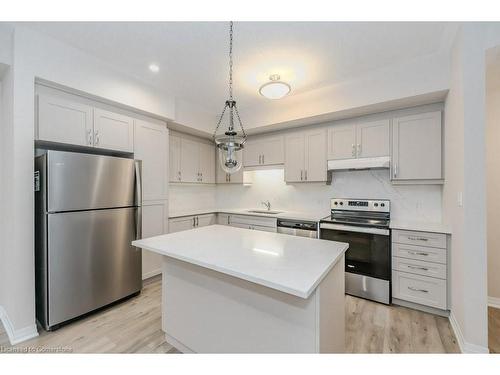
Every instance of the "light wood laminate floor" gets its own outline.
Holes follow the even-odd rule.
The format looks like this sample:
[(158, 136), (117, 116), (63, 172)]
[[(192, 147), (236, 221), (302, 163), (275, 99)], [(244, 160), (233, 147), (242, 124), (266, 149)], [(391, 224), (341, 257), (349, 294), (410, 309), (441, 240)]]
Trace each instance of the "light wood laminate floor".
[(488, 307), (488, 331), (489, 337), (488, 341), (489, 348), (491, 353), (500, 353), (500, 309), (495, 308), (491, 307)]
[[(161, 281), (157, 279), (145, 285), (141, 294), (129, 300), (67, 325), (54, 332), (46, 332), (40, 329), (40, 336), (16, 346), (16, 348), (37, 347), (60, 349), (64, 352), (87, 353), (177, 353), (177, 350), (167, 343), (161, 328)], [(353, 353), (457, 353), (459, 349), (448, 319), (398, 306), (387, 306), (346, 295), (346, 351)], [(0, 328), (0, 345), (9, 346), (5, 333)]]

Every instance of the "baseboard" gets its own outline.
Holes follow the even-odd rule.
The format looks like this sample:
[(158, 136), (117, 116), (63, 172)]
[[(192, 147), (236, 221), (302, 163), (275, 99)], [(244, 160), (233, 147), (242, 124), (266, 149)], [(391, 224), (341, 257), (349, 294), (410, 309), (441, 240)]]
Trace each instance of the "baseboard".
[(421, 311), (432, 314), (437, 315), (444, 317), (449, 317), (450, 313), (450, 311), (448, 310), (444, 310), (419, 304), (394, 298), (392, 298), (392, 304), (401, 306)]
[(143, 281), (147, 279), (151, 278), (160, 274), (161, 274), (161, 268), (160, 268), (156, 270), (155, 270), (145, 273), (143, 273), (142, 278)]
[(452, 310), (449, 317), (450, 324), (453, 330), (458, 343), (460, 349), (462, 353), (473, 354), (485, 354), (489, 353), (489, 348), (466, 342), (465, 340), (459, 324), (454, 315)]
[(9, 338), (11, 345), (15, 345), (22, 342), (38, 336), (37, 328), (35, 323), (32, 325), (16, 330), (13, 325), (7, 313), (4, 308), (0, 305), (0, 318), (2, 322), (6, 332)]
[(500, 309), (500, 298), (494, 297), (488, 297), (488, 306), (495, 308), (496, 308)]

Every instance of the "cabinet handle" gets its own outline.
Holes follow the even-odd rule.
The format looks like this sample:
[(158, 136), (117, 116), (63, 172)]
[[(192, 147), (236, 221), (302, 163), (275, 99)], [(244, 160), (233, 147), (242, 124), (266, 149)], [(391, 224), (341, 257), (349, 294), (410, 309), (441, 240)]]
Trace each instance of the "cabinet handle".
[(302, 182), (303, 180), (303, 170), (301, 170), (301, 177), (300, 178)]
[(263, 153), (262, 158), (262, 164), (265, 164), (265, 156)]
[(361, 144), (358, 144), (357, 147), (357, 156), (359, 157), (361, 154)]
[(397, 163), (395, 164), (394, 165), (394, 178), (398, 177), (397, 176), (398, 171), (398, 167)]
[(88, 138), (88, 144), (91, 145), (92, 145), (92, 132), (89, 128), (89, 130), (87, 130)]
[(197, 226), (196, 225), (196, 221), (194, 216), (193, 218), (193, 227)]
[(423, 256), (428, 256), (429, 254), (424, 252), (408, 251), (410, 250), (406, 251), (410, 254), (414, 255)]
[(228, 182), (231, 182), (231, 174), (228, 174)]
[(408, 265), (407, 266), (408, 268), (413, 269), (427, 271), (429, 271), (429, 269), (425, 267), (416, 266)]
[(426, 293), (430, 292), (428, 290), (416, 288), (409, 286), (408, 289), (414, 291), (419, 292)]
[(100, 138), (99, 135), (99, 131), (97, 131), (99, 130), (95, 131), (95, 137), (94, 135), (95, 141), (95, 145), (98, 145), (99, 143)]
[(356, 145), (354, 144), (352, 144), (352, 156), (354, 156), (355, 158), (356, 154)]
[(422, 237), (408, 236), (408, 239), (414, 241), (424, 241), (426, 242), (430, 239)]
[(303, 171), (305, 172), (305, 179), (307, 182), (308, 177), (307, 176), (307, 170)]
[(199, 226), (199, 217), (196, 217), (196, 226)]
[(259, 155), (259, 166), (261, 163), (261, 159), (262, 155)]
[(228, 214), (227, 219), (227, 224), (230, 225), (230, 217)]

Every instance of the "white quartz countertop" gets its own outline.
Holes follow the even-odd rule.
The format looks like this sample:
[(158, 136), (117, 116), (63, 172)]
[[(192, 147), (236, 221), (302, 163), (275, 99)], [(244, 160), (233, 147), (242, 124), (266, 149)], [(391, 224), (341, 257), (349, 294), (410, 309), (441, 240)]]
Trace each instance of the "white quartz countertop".
[(169, 257), (184, 261), (258, 284), (303, 298), (308, 298), (315, 289), (348, 248), (348, 244), (339, 242), (292, 236), (284, 234), (265, 232), (220, 225), (212, 225), (204, 227), (133, 241), (132, 245)]
[(447, 225), (442, 223), (436, 222), (413, 221), (393, 220), (391, 218), (390, 227), (392, 229), (408, 230), (417, 231), (438, 233), (451, 234), (451, 228)]
[(238, 215), (242, 215), (264, 217), (270, 217), (282, 219), (303, 220), (317, 222), (329, 215), (329, 211), (322, 212), (318, 213), (289, 211), (272, 208), (272, 211), (282, 211), (277, 214), (262, 213), (248, 212), (256, 209), (201, 209), (197, 210), (175, 211), (169, 213), (170, 218), (208, 214), (215, 213), (222, 213)]

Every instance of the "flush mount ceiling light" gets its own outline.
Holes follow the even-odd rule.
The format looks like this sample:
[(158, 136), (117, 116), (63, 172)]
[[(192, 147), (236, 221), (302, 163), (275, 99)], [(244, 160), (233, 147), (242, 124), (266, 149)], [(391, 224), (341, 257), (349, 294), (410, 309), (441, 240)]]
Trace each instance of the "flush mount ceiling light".
[(269, 77), (270, 82), (265, 84), (260, 87), (259, 91), (261, 95), (269, 99), (280, 99), (286, 96), (291, 90), (291, 88), (289, 84), (280, 80), (280, 75), (274, 74)]
[[(233, 61), (232, 57), (233, 39), (233, 23), (231, 20), (229, 34), (229, 99), (225, 101), (225, 104), (213, 135), (214, 141), (219, 151), (219, 159), (221, 168), (228, 173), (234, 173), (241, 169), (242, 165), (242, 150), (247, 137), (241, 121), (235, 100), (233, 100)], [(227, 109), (228, 111), (228, 130), (222, 135), (217, 136), (217, 132), (224, 118)], [(241, 136), (235, 129), (235, 116), (241, 130)]]
[(149, 65), (149, 70), (154, 73), (160, 72), (159, 71), (159, 66), (156, 64), (153, 63)]

